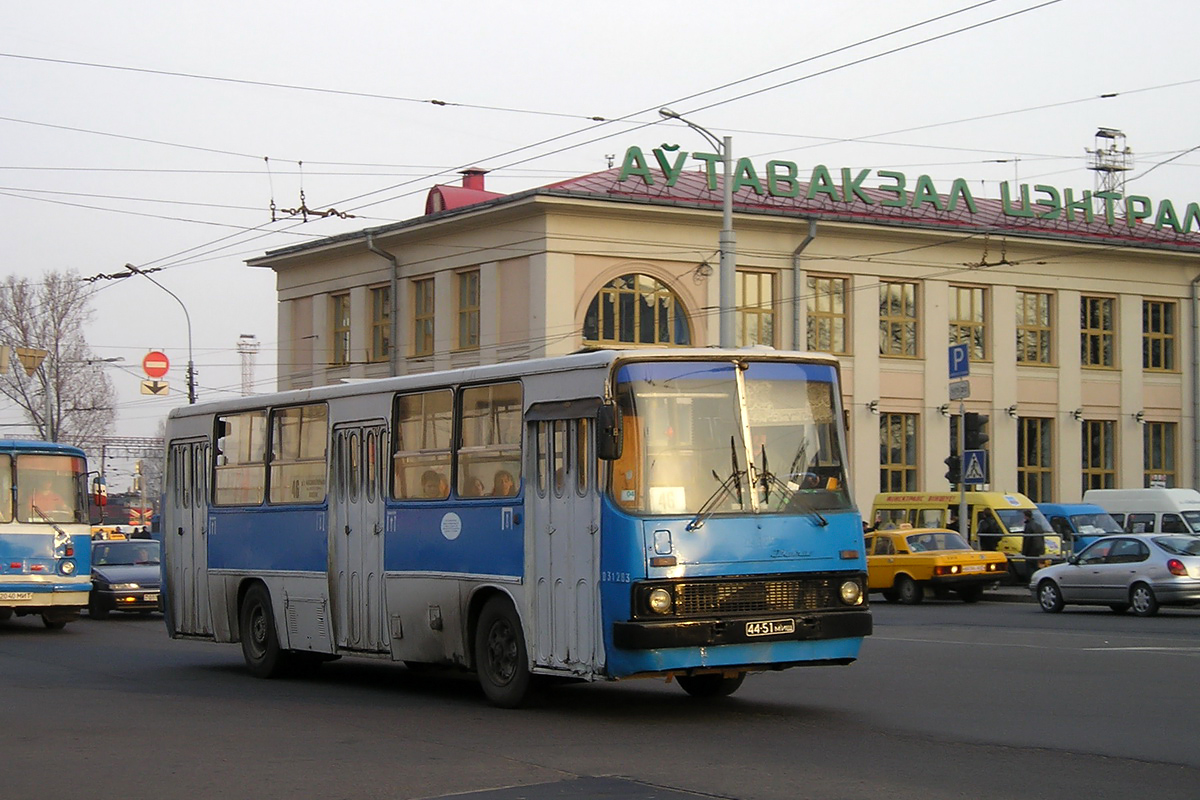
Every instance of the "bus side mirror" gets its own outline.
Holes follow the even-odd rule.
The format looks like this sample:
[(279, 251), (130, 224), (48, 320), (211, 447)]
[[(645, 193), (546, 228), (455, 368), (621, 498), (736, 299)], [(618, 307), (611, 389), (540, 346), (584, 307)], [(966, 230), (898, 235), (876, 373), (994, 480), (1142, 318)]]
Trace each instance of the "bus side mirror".
[(623, 416), (619, 407), (614, 402), (600, 405), (597, 414), (597, 440), (596, 445), (598, 459), (610, 461), (616, 460), (621, 457), (623, 448)]
[(100, 477), (96, 477), (93, 482), (93, 490), (94, 504), (99, 507), (107, 506), (107, 491), (105, 481)]

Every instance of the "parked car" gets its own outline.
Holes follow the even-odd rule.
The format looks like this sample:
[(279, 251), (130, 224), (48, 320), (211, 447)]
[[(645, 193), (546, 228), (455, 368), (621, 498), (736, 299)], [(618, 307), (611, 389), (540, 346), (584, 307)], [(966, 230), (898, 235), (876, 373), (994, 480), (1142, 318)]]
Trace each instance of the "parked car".
[(161, 610), (160, 591), (161, 584), (160, 563), (160, 542), (152, 540), (99, 540), (92, 543), (92, 585), (88, 604), (89, 616), (95, 619), (104, 619), (113, 611), (131, 611), (145, 613)]
[(1038, 503), (1037, 505), (1049, 522), (1054, 531), (1062, 535), (1066, 549), (1075, 553), (1079, 553), (1098, 538), (1123, 532), (1123, 527), (1104, 509), (1097, 505), (1082, 503), (1069, 504), (1063, 503)]
[(868, 533), (866, 539), (869, 591), (881, 592), (886, 600), (914, 604), (922, 601), (926, 588), (931, 588), (937, 596), (948, 596), (952, 590), (965, 602), (971, 603), (980, 600), (986, 587), (994, 584), (1007, 573), (1007, 558), (1004, 552), (974, 550), (959, 533), (947, 529), (933, 528), (922, 529), (902, 528)]
[(1164, 605), (1200, 605), (1200, 537), (1188, 534), (1159, 534), (1155, 535), (1120, 535), (1101, 538), (1066, 562), (1041, 569), (1033, 574), (1029, 587), (1043, 611), (1056, 614), (1067, 604), (1108, 605), (1115, 613), (1123, 613), (1131, 608), (1138, 616), (1152, 616)]
[(1083, 501), (1101, 506), (1120, 522), (1124, 531), (1131, 533), (1187, 533), (1200, 534), (1200, 492), (1190, 488), (1143, 488), (1139, 489), (1091, 489), (1085, 492)]

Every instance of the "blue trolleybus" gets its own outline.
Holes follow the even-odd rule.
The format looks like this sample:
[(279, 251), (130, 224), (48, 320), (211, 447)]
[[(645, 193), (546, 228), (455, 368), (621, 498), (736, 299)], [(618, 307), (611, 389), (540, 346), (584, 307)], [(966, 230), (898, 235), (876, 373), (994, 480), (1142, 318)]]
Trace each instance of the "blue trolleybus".
[(86, 485), (87, 471), (85, 453), (76, 447), (37, 441), (0, 440), (0, 621), (14, 616), (40, 615), (46, 628), (59, 629), (78, 616), (79, 610), (87, 605), (90, 587), (90, 531)]
[(861, 519), (849, 494), (838, 364), (832, 357), (767, 349), (605, 351), (352, 383), (178, 408), (169, 414), (163, 534), (168, 628), (172, 637), (240, 643), (250, 672), (266, 678), (342, 655), (378, 657), (417, 666), (450, 665), (475, 670), (487, 696), (501, 707), (521, 704), (535, 685), (553, 679), (595, 680), (646, 677), (673, 679), (692, 696), (729, 695), (751, 672), (853, 662), (870, 628)]

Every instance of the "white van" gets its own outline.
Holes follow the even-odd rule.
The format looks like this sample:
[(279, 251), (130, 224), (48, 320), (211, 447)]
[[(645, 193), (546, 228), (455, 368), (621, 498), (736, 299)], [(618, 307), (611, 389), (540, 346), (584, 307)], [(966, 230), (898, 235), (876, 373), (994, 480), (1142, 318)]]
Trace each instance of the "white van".
[(1083, 502), (1096, 504), (1110, 513), (1127, 533), (1185, 533), (1200, 534), (1200, 492), (1190, 488), (1142, 488), (1138, 489), (1091, 489), (1084, 493)]

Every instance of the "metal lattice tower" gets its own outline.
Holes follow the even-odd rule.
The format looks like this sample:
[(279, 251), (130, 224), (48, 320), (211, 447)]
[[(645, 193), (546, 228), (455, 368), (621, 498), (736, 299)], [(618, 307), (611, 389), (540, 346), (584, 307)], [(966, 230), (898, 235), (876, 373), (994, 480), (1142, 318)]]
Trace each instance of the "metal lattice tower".
[[(1095, 192), (1114, 192), (1124, 195), (1125, 173), (1134, 168), (1134, 158), (1132, 150), (1127, 146), (1125, 134), (1120, 130), (1101, 127), (1095, 133), (1095, 149), (1084, 148), (1090, 157), (1088, 168), (1095, 172)], [(1098, 201), (1097, 208), (1102, 207), (1103, 201)]]
[(241, 363), (241, 395), (246, 396), (253, 394), (255, 363), (260, 344), (253, 334), (242, 334), (237, 343), (237, 349), (240, 355)]

